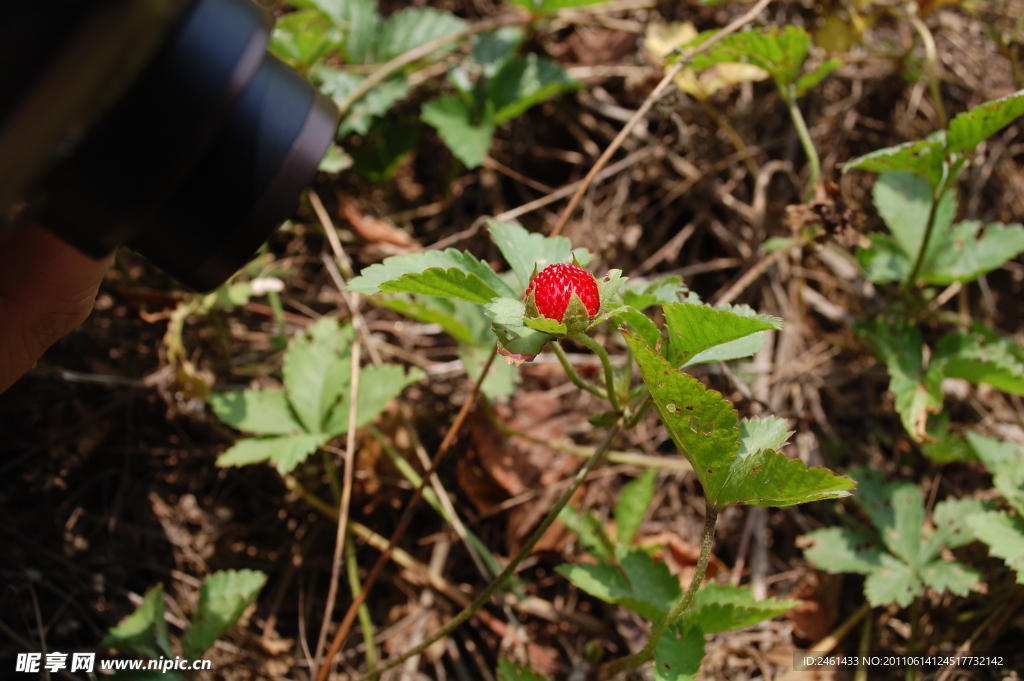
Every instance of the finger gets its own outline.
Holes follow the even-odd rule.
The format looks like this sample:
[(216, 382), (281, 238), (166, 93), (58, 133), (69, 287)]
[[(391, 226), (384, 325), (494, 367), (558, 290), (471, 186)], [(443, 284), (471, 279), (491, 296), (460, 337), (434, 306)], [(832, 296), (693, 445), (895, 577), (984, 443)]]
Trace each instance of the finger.
[(100, 282), (112, 261), (112, 255), (97, 261), (81, 253), (62, 240), (37, 226), (29, 226), (0, 243), (0, 391), (5, 390), (34, 364), (49, 346), (83, 322), (91, 312)]

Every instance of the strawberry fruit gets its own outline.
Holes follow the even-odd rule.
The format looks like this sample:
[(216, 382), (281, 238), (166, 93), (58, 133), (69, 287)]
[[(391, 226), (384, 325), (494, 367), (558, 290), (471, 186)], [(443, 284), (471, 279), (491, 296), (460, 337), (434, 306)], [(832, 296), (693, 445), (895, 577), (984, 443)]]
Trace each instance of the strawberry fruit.
[(527, 300), (532, 295), (538, 313), (543, 317), (563, 322), (566, 312), (575, 293), (585, 306), (591, 320), (597, 315), (601, 306), (600, 295), (596, 278), (583, 268), (576, 265), (563, 263), (548, 266), (536, 275), (529, 284), (526, 293)]

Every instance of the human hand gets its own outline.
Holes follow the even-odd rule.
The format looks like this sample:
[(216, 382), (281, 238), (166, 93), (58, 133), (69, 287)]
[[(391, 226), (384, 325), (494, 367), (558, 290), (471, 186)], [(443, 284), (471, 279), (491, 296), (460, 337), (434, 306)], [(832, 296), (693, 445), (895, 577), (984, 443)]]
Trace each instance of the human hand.
[(91, 312), (100, 282), (112, 262), (113, 255), (95, 261), (37, 225), (16, 232), (0, 243), (0, 392), (5, 390), (30, 369), (49, 346), (83, 322)]

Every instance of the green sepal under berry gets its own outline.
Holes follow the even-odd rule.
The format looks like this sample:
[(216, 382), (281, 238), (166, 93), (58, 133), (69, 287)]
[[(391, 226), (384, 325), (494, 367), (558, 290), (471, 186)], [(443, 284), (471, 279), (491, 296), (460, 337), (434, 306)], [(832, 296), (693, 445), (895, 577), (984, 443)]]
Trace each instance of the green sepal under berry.
[(493, 299), (485, 308), (485, 312), (492, 322), (492, 329), (498, 340), (498, 351), (505, 359), (507, 363), (519, 365), (536, 357), (547, 342), (554, 340), (556, 336), (526, 326), (527, 303), (515, 298), (502, 297)]

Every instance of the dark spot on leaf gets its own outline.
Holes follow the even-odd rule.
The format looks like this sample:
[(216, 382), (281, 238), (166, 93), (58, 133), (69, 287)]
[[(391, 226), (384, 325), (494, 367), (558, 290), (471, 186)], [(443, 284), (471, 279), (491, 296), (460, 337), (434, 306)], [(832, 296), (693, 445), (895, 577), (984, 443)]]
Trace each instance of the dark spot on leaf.
[(688, 405), (684, 407), (686, 408), (685, 409), (690, 411), (694, 410), (694, 407), (692, 405)]
[(713, 469), (708, 468), (706, 472), (709, 474), (711, 474), (713, 473)]
[(751, 469), (751, 473), (755, 473), (763, 467), (759, 465), (760, 466), (756, 466)]

